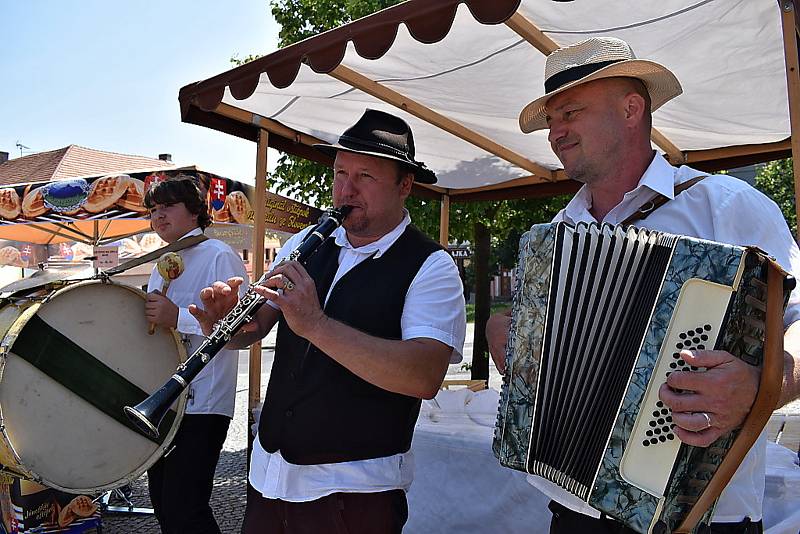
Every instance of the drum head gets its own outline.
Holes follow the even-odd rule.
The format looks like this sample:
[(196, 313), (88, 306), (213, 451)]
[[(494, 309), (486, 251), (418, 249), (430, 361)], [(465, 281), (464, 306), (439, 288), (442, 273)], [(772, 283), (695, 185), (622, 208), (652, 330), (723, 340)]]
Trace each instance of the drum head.
[(161, 327), (152, 335), (147, 335), (148, 325), (144, 317), (144, 293), (130, 286), (94, 281), (76, 284), (57, 291), (19, 329), (20, 321), (5, 335), (6, 339), (16, 334), (0, 380), (0, 405), (6, 438), (18, 456), (21, 466), (46, 485), (74, 493), (98, 492), (120, 486), (138, 477), (160, 457), (174, 435), (183, 413), (184, 397), (174, 406), (175, 420), (161, 430), (166, 439), (159, 445), (122, 423), (116, 411), (134, 395), (147, 395), (158, 389), (174, 372), (178, 364), (185, 359), (185, 352), (177, 336)]

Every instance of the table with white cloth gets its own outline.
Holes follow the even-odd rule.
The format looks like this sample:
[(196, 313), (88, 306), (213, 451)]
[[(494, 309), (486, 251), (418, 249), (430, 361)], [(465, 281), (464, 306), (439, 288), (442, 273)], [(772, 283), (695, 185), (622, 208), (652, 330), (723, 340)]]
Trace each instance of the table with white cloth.
[[(442, 390), (432, 401), (424, 401), (415, 432), (412, 447), (415, 459), (415, 480), (408, 494), (409, 518), (404, 533), (423, 534), (462, 532), (491, 533), (495, 532), (537, 534), (548, 532), (551, 515), (547, 508), (548, 498), (528, 483), (524, 473), (501, 467), (492, 452), (491, 447), (499, 393), (492, 389), (476, 392), (461, 390)], [(797, 534), (800, 530), (800, 468), (797, 464), (797, 454), (774, 443), (768, 443), (764, 523), (766, 534)]]

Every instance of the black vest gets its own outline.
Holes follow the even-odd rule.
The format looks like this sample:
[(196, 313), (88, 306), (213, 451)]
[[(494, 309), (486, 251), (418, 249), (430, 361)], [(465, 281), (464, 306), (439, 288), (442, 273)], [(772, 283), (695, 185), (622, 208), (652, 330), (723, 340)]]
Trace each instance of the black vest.
[[(276, 350), (259, 426), (259, 437), (262, 447), (269, 452), (279, 451), (288, 462), (301, 465), (342, 462), (384, 457), (408, 451), (421, 403), (419, 399), (384, 390), (361, 379), (304, 339), (296, 335), (281, 317), (279, 321)], [(429, 255), (442, 247), (409, 225), (399, 239), (380, 257), (366, 259), (342, 277), (334, 287), (324, 309), (328, 316), (373, 336), (388, 339), (401, 339), (401, 320), (406, 294), (413, 279)], [(307, 263), (305, 268), (316, 283), (319, 299), (322, 304), (338, 267), (339, 247), (329, 238)]]

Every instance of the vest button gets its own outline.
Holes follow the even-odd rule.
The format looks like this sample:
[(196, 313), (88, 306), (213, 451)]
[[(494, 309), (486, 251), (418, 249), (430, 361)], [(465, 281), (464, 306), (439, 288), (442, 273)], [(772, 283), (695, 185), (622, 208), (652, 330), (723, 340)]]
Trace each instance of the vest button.
[(295, 380), (296, 378), (296, 373), (293, 371), (289, 373), (289, 376), (291, 380)]
[(291, 417), (293, 416), (293, 412), (290, 408), (289, 410), (286, 410), (285, 415), (287, 417)]

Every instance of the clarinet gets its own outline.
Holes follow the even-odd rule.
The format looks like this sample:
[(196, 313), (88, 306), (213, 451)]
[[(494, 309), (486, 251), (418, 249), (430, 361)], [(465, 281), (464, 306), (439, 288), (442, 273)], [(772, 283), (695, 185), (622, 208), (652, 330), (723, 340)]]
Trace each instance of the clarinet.
[[(124, 406), (124, 412), (137, 429), (147, 436), (157, 440), (159, 436), (158, 427), (171, 406), (208, 363), (230, 340), (244, 325), (253, 319), (257, 311), (266, 303), (267, 299), (255, 292), (254, 287), (263, 284), (271, 274), (272, 270), (250, 285), (245, 294), (227, 315), (215, 323), (213, 331), (192, 354), (187, 360), (179, 365), (176, 371), (163, 386), (136, 406)], [(306, 236), (297, 248), (289, 254), (287, 261), (297, 261), (303, 265), (342, 222), (353, 208), (346, 205), (339, 208), (329, 209), (320, 219), (318, 223)]]

